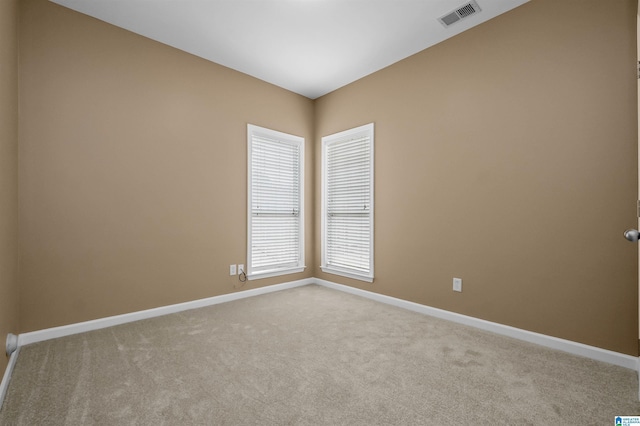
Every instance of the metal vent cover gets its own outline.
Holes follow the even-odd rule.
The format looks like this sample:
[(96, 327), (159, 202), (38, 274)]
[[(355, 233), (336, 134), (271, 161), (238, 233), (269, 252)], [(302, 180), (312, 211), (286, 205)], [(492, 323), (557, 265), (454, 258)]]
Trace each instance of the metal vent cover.
[(461, 20), (482, 11), (478, 5), (475, 0), (472, 0), (462, 5), (451, 12), (439, 18), (438, 19), (443, 26), (447, 27)]

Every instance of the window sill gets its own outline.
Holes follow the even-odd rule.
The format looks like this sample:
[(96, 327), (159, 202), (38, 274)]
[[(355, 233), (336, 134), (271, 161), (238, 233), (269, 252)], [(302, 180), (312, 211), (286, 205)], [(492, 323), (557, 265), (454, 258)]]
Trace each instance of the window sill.
[(254, 280), (272, 277), (303, 272), (306, 266), (299, 267), (291, 268), (284, 269), (270, 270), (254, 273), (247, 273), (247, 280)]
[(326, 273), (332, 274), (363, 281), (368, 282), (373, 282), (374, 280), (373, 276), (370, 276), (342, 270), (324, 266), (321, 266), (321, 270)]

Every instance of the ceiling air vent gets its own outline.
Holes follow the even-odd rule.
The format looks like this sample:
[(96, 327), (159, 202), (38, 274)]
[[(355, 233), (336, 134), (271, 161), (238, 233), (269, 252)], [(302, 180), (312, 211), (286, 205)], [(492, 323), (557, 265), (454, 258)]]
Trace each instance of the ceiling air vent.
[(443, 16), (438, 19), (445, 27), (447, 27), (459, 21), (477, 13), (481, 11), (480, 7), (478, 5), (475, 1), (470, 1), (461, 6), (457, 8), (453, 11)]

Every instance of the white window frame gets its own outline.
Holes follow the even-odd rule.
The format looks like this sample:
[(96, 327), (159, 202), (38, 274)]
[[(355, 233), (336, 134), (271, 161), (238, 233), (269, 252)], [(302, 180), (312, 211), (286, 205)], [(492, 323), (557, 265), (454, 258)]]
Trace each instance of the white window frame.
[[(248, 167), (248, 193), (247, 216), (247, 271), (246, 269), (247, 278), (251, 280), (277, 276), (302, 272), (305, 268), (304, 237), (304, 138), (249, 124), (247, 125)], [(252, 173), (253, 137), (260, 137), (272, 140), (276, 143), (288, 144), (298, 146), (299, 150), (299, 186), (298, 190), (299, 198), (298, 216), (299, 220), (298, 227), (298, 260), (296, 264), (288, 264), (284, 266), (269, 269), (261, 268), (255, 268), (252, 256), (252, 238), (253, 234), (252, 223), (253, 212), (252, 191), (253, 178)]]
[[(322, 237), (321, 270), (324, 272), (373, 283), (374, 277), (374, 160), (374, 122), (366, 125), (351, 129), (324, 137), (322, 139), (322, 209), (321, 213), (322, 223)], [(352, 140), (363, 137), (364, 136), (369, 136), (370, 152), (370, 166), (368, 170), (370, 186), (369, 190), (370, 204), (369, 214), (370, 219), (369, 228), (369, 265), (368, 270), (364, 272), (360, 270), (332, 265), (328, 261), (328, 214), (327, 210), (328, 172), (328, 147), (333, 144), (340, 143), (347, 143)]]

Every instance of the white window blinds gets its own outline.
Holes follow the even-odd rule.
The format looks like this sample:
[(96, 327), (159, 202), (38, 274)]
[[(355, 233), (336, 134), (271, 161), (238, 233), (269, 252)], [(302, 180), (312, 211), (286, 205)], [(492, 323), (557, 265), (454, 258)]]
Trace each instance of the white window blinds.
[(365, 280), (373, 281), (373, 124), (323, 138), (323, 246), (323, 256), (322, 267), (323, 271)]
[(304, 139), (254, 126), (248, 125), (249, 163), (248, 262), (248, 278), (258, 278), (302, 271), (303, 266), (303, 188), (302, 181), (303, 175), (302, 166)]

